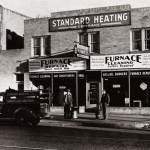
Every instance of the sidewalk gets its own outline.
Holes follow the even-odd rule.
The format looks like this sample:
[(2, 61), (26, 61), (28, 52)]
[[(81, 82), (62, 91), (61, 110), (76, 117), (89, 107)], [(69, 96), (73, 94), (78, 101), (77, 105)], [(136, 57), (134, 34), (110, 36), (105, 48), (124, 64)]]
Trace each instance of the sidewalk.
[(80, 113), (76, 119), (64, 119), (63, 114), (58, 113), (54, 113), (46, 116), (42, 118), (41, 122), (44, 123), (46, 123), (50, 125), (55, 125), (55, 124), (63, 126), (78, 126), (95, 127), (100, 127), (117, 128), (135, 129), (139, 129), (150, 130), (150, 116), (138, 115), (133, 115), (115, 114), (109, 114), (108, 119), (106, 120), (96, 120), (95, 113), (91, 113), (85, 112), (87, 113)]

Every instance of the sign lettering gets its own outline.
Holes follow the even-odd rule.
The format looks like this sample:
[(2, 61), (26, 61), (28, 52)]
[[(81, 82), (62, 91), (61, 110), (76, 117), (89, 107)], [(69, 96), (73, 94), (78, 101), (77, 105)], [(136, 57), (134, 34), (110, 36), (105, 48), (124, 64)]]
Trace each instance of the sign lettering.
[(131, 20), (130, 17), (130, 11), (126, 11), (124, 12), (117, 12), (101, 14), (88, 15), (80, 16), (69, 17), (57, 18), (53, 18), (49, 20), (50, 27), (49, 31), (51, 32), (52, 31), (64, 30), (73, 29), (81, 29), (86, 27), (87, 28), (95, 28), (100, 27), (113, 26), (130, 25)]

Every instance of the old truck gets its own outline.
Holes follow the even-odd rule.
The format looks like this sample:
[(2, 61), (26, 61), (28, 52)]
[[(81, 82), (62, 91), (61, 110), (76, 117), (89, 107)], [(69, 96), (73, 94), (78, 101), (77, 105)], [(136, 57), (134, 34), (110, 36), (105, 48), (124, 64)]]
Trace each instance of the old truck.
[(40, 121), (40, 107), (39, 92), (37, 91), (18, 91), (10, 88), (5, 91), (7, 92), (1, 92), (0, 95), (0, 118), (6, 119), (4, 118), (11, 119), (17, 123), (17, 124), (22, 125), (37, 125)]

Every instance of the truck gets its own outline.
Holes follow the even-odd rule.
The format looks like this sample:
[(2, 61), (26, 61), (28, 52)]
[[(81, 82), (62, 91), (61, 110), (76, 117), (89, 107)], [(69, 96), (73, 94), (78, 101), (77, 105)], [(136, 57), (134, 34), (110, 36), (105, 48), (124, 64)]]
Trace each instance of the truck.
[(5, 92), (1, 92), (0, 95), (0, 118), (5, 119), (11, 119), (16, 123), (20, 125), (37, 125), (40, 121), (40, 106), (39, 91), (20, 91), (9, 88)]

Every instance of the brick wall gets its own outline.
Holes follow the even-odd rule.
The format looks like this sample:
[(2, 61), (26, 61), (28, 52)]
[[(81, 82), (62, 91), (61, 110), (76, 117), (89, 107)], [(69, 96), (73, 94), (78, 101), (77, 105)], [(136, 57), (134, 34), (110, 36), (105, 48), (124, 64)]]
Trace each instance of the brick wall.
[(150, 27), (150, 7), (145, 7), (143, 8), (138, 8), (132, 9), (131, 14), (132, 21), (131, 22), (131, 28), (139, 28), (146, 27)]
[(50, 18), (35, 18), (37, 19), (33, 19), (25, 20), (25, 30), (24, 28), (25, 32), (24, 34), (25, 40), (24, 38), (25, 42), (25, 49), (30, 52), (28, 53), (31, 54), (31, 39), (33, 36), (37, 36), (48, 35), (50, 34), (48, 30), (48, 25), (49, 27), (48, 20)]
[[(69, 50), (73, 49), (74, 43), (72, 42), (77, 41), (77, 38), (78, 32), (81, 32), (81, 30), (68, 31), (54, 32), (49, 33), (49, 26), (48, 22), (49, 18), (37, 18), (39, 19), (34, 19), (26, 20), (25, 23), (25, 48), (29, 50), (30, 48), (31, 50), (31, 37), (33, 36), (37, 36), (50, 34), (51, 36), (51, 45), (52, 53), (55, 53), (67, 50)], [(129, 38), (130, 38), (129, 26), (120, 27), (102, 28), (92, 29), (88, 29), (87, 32), (96, 31), (100, 31), (100, 50), (102, 54), (126, 53), (128, 53), (130, 49), (130, 42)], [(68, 11), (60, 12), (55, 12), (51, 14), (52, 19), (53, 18), (62, 17), (75, 16), (89, 14), (93, 14), (106, 13), (122, 11), (131, 10), (130, 5), (122, 5), (120, 6), (100, 7), (101, 8), (85, 9)]]

